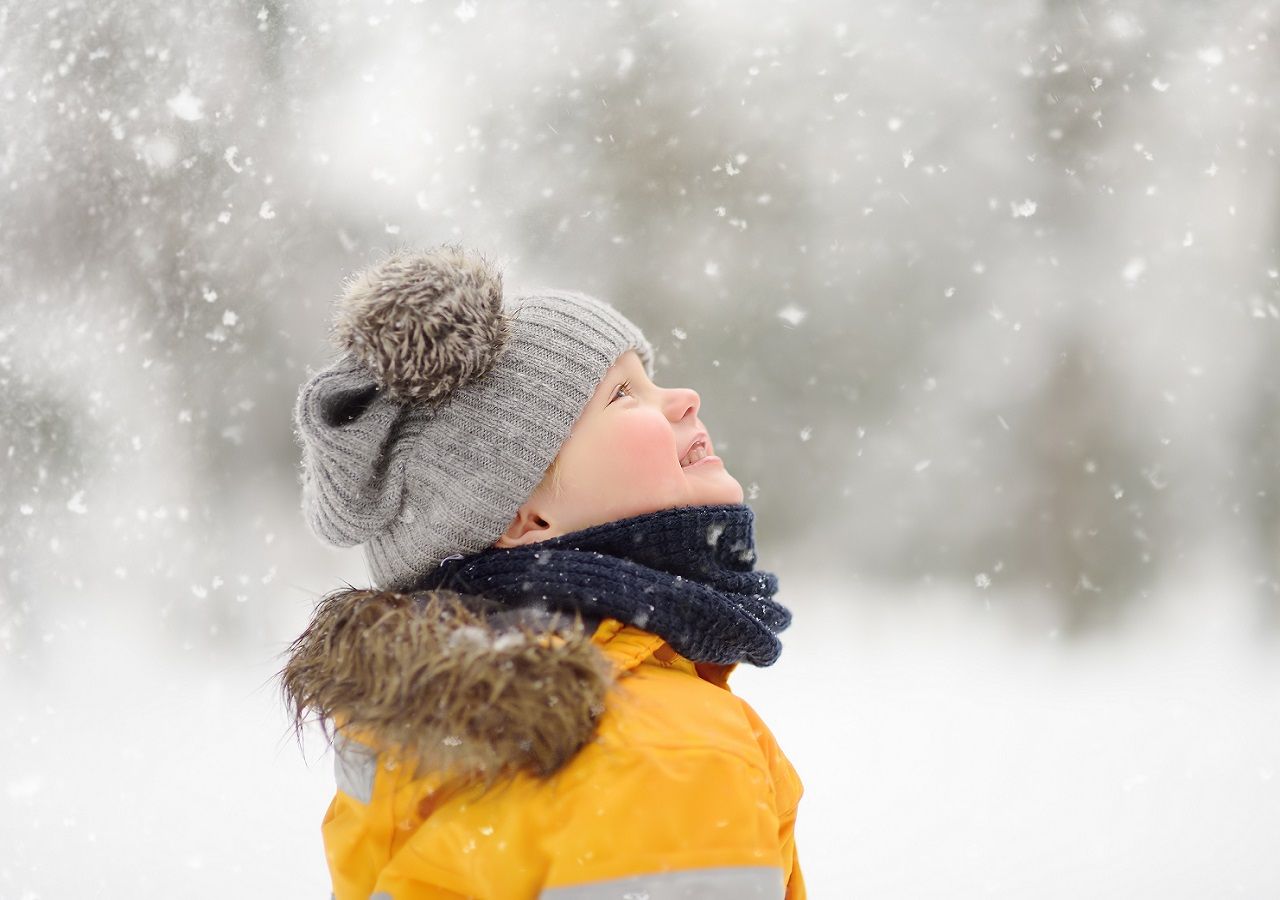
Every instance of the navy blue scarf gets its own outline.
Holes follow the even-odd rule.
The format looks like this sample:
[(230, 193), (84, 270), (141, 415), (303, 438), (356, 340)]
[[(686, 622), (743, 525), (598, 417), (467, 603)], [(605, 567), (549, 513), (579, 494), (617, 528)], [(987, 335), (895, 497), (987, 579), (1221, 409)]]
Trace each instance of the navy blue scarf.
[(790, 625), (791, 611), (772, 599), (779, 585), (774, 573), (754, 570), (754, 512), (742, 503), (670, 508), (610, 522), (519, 547), (490, 548), (468, 556), (450, 557), (414, 586), (421, 590), (444, 588), (467, 594), (478, 594), (512, 607), (541, 605), (550, 610), (580, 614), (591, 629), (607, 616), (665, 638), (679, 654), (693, 661), (723, 664), (745, 662), (762, 667), (774, 664), (782, 649), (776, 634)]

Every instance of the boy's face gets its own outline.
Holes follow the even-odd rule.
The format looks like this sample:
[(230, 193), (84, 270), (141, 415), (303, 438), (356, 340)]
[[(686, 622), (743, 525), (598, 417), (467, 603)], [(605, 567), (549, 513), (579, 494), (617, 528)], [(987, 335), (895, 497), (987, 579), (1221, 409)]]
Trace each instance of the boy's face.
[[(543, 479), (495, 546), (506, 547), (540, 541), (599, 524), (672, 507), (743, 502), (743, 490), (718, 458), (708, 458), (693, 466), (682, 467), (682, 459), (697, 434), (709, 431), (698, 418), (700, 397), (692, 388), (661, 388), (649, 380), (636, 350), (628, 350), (610, 367), (558, 453), (558, 473)], [(705, 448), (714, 455), (714, 444), (708, 434)]]

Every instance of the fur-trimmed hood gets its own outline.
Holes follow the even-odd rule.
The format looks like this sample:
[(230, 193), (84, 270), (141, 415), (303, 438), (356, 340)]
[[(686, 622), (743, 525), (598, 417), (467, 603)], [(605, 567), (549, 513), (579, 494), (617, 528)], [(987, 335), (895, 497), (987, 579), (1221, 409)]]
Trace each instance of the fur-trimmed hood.
[(491, 784), (522, 770), (543, 778), (557, 772), (595, 734), (597, 721), (605, 709), (605, 696), (619, 674), (578, 618), (534, 608), (511, 609), (487, 598), (444, 590), (405, 593), (346, 587), (324, 595), (306, 629), (288, 648), (286, 665), (278, 674), (285, 703), (299, 738), (306, 720), (318, 719), (330, 740), (337, 729), (417, 764), (419, 771), (441, 772)]

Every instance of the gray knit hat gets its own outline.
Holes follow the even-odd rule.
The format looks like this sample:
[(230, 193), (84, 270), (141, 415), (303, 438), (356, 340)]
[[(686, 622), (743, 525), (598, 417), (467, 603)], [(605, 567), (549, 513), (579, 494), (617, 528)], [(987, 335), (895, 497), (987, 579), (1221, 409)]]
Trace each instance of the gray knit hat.
[(341, 548), (361, 544), (376, 589), (405, 590), (449, 555), (475, 553), (494, 545), (541, 480), (609, 367), (628, 349), (635, 349), (652, 379), (653, 349), (640, 330), (609, 304), (577, 291), (542, 289), (504, 298), (501, 271), (478, 254), (447, 244), (421, 251), (397, 250), (349, 279), (337, 301), (330, 337), (342, 355), (302, 384), (294, 410), (295, 434), (302, 448), (302, 511), (314, 535)]

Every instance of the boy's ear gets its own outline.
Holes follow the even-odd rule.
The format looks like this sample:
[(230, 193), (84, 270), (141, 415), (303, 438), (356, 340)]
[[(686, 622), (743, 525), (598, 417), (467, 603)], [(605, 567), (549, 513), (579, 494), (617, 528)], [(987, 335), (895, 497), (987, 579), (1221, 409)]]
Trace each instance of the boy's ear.
[(551, 525), (528, 504), (519, 509), (514, 519), (494, 546), (499, 547), (513, 547), (548, 539), (551, 535)]

